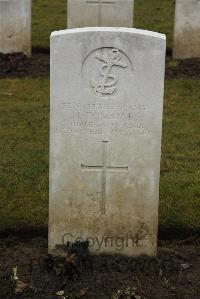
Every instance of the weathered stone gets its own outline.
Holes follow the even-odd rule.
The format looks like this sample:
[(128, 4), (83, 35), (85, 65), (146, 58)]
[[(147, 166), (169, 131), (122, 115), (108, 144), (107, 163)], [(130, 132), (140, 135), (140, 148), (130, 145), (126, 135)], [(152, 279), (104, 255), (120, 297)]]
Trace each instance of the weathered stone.
[(121, 253), (127, 255), (156, 254), (158, 205), (162, 120), (164, 76), (165, 62), (165, 51), (166, 45), (165, 36), (161, 34), (142, 30), (122, 28), (83, 28), (54, 32), (51, 37), (51, 105), (50, 146), (50, 215), (49, 238), (49, 251), (56, 254), (55, 247), (69, 241), (74, 241), (78, 238), (90, 241), (91, 250), (96, 253)]
[(22, 52), (30, 57), (31, 53), (31, 0), (0, 0), (0, 53), (13, 53)]
[(68, 14), (68, 28), (94, 27), (104, 26), (107, 27), (133, 27), (133, 20), (134, 0), (68, 0), (68, 6), (67, 10)]
[(189, 58), (200, 57), (200, 0), (176, 0), (175, 21), (174, 36), (174, 40), (173, 57), (179, 59), (184, 59)]

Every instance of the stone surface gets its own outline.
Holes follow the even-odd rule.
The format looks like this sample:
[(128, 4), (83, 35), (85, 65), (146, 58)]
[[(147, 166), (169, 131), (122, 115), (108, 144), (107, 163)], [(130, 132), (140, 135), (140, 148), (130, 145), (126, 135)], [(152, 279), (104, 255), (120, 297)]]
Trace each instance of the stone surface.
[(91, 249), (95, 253), (121, 253), (127, 255), (138, 255), (144, 253), (151, 255), (156, 255), (160, 161), (164, 78), (166, 41), (164, 35), (147, 31), (124, 28), (83, 28), (54, 32), (51, 37), (51, 103), (50, 148), (50, 214), (49, 237), (49, 251), (56, 254), (55, 247), (69, 241), (74, 241), (78, 238), (85, 240), (89, 238)]
[(31, 53), (31, 0), (0, 0), (0, 53), (11, 53), (22, 52), (30, 57)]
[(133, 18), (134, 0), (68, 0), (68, 6), (67, 10), (68, 14), (68, 28), (95, 27), (103, 26), (112, 27), (133, 27)]
[(179, 59), (192, 58), (196, 57), (200, 57), (200, 0), (176, 0), (175, 20), (174, 37), (174, 42), (173, 57)]

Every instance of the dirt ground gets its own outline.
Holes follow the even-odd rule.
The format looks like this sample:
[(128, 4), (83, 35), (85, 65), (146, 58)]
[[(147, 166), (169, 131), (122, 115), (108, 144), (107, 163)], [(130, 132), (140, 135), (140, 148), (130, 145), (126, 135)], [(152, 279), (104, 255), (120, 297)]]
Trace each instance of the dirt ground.
[(28, 234), (14, 235), (0, 236), (0, 299), (28, 298), (29, 299), (60, 299), (68, 298), (73, 299), (77, 298), (112, 299), (123, 299), (166, 298), (195, 299), (200, 298), (200, 236), (196, 235), (185, 240), (167, 241), (159, 241), (158, 258), (149, 258), (145, 256), (136, 259), (119, 256), (98, 256), (90, 255), (86, 247), (82, 251), (72, 248), (69, 252), (68, 258), (53, 258), (47, 255), (47, 239), (46, 235), (28, 237)]
[[(49, 49), (34, 49), (33, 54), (31, 58), (26, 57), (23, 53), (9, 54), (4, 54), (0, 53), (0, 78), (22, 78), (26, 77), (33, 78), (42, 78), (49, 77), (50, 67), (49, 63), (50, 61)], [(172, 78), (189, 76), (190, 78), (195, 77), (200, 77), (200, 58), (192, 59), (188, 59), (181, 61), (176, 61), (174, 64), (169, 55), (166, 60), (166, 78)]]
[(6, 78), (22, 78), (26, 77), (33, 78), (42, 78), (49, 77), (50, 69), (50, 59), (49, 50), (41, 49), (34, 51), (31, 58), (29, 58), (23, 54), (22, 53), (8, 54), (4, 54), (0, 53), (0, 77), (1, 79)]

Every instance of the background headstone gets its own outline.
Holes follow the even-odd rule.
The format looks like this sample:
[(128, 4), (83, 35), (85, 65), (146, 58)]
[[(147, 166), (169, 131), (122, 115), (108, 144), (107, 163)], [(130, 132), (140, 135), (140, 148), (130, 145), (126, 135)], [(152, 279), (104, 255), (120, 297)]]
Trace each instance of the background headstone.
[(200, 0), (176, 0), (175, 21), (174, 36), (174, 40), (173, 57), (179, 59), (198, 57), (200, 57)]
[(0, 53), (13, 53), (22, 52), (30, 57), (31, 53), (31, 0), (0, 0)]
[(156, 255), (160, 164), (163, 96), (166, 42), (164, 35), (147, 31), (124, 28), (83, 28), (54, 32), (51, 37), (51, 105), (50, 146), (50, 215), (49, 238), (49, 251), (53, 253), (56, 246), (79, 238), (85, 240), (89, 238), (92, 252), (122, 253), (128, 255), (149, 254)]
[(133, 18), (134, 0), (68, 0), (67, 16), (68, 24), (68, 28), (94, 27), (104, 26), (105, 27), (133, 27)]

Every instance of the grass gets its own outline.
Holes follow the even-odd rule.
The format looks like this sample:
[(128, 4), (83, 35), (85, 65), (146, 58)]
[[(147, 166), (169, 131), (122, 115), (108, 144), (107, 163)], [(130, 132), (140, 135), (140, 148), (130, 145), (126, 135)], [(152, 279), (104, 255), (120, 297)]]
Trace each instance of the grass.
[(134, 27), (154, 31), (166, 34), (167, 40), (167, 48), (172, 50), (173, 40), (174, 15), (175, 11), (175, 1), (173, 0), (135, 0), (135, 18)]
[[(33, 47), (43, 47), (45, 48), (49, 47), (49, 37), (52, 31), (56, 30), (65, 29), (67, 22), (67, 9), (66, 0), (33, 0), (32, 3), (32, 39)], [(163, 33), (167, 35), (167, 45), (169, 49), (172, 49), (173, 37), (174, 11), (174, 0), (135, 0), (134, 15), (134, 26), (138, 28), (155, 31)]]
[(194, 228), (199, 228), (200, 210), (200, 163), (199, 154), (200, 142), (199, 119), (199, 100), (200, 102), (199, 86), (200, 80), (184, 79), (166, 80), (163, 128), (162, 159), (161, 168), (160, 199), (160, 225), (167, 226)]
[(32, 3), (32, 47), (47, 48), (49, 47), (49, 38), (52, 31), (58, 30), (65, 29), (67, 25), (67, 4), (66, 0), (33, 0)]
[(0, 204), (0, 228), (15, 227), (19, 224), (42, 224), (47, 223), (48, 197), (48, 129), (49, 111), (48, 94), (49, 84), (47, 80), (19, 80), (8, 80), (0, 81), (0, 136), (1, 140), (0, 147), (0, 155), (1, 159), (0, 166), (0, 193), (1, 197)]
[[(1, 159), (0, 166), (0, 229), (13, 228), (25, 225), (42, 225), (48, 223), (48, 149), (49, 115), (49, 81), (45, 79), (41, 80), (25, 79), (7, 79), (0, 81), (0, 155)], [(182, 79), (170, 80), (166, 80), (164, 114), (161, 170), (159, 219), (161, 225), (166, 228), (173, 226), (177, 227), (198, 229), (200, 216), (200, 172), (199, 149), (200, 144), (199, 127), (199, 86), (200, 80)]]
[[(49, 119), (49, 80), (41, 80), (27, 79), (23, 80), (17, 79), (6, 79), (0, 81), (0, 136), (1, 140), (0, 147), (0, 230), (7, 228), (14, 228), (25, 225), (46, 225), (48, 221), (48, 149)], [(200, 147), (199, 124), (199, 86), (200, 80), (194, 79), (166, 79), (165, 92), (162, 152), (160, 191), (160, 201), (159, 220), (160, 226), (167, 228), (176, 227), (198, 229), (200, 216), (200, 165), (198, 148)], [(49, 48), (49, 36), (52, 31), (66, 28), (67, 17), (66, 8), (66, 0), (32, 0), (32, 39), (33, 47)], [(172, 50), (173, 38), (174, 0), (135, 0), (135, 27), (165, 33), (167, 37), (167, 47)], [(175, 68), (179, 62), (174, 60), (169, 62)]]

